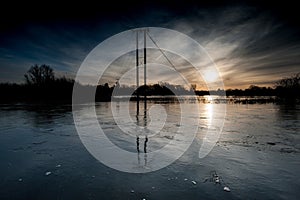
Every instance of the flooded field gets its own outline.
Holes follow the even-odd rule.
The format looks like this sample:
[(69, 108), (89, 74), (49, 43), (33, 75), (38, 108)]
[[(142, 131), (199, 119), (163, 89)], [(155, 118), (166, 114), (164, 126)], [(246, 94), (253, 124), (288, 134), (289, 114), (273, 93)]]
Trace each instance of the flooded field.
[[(72, 105), (31, 105), (25, 104), (0, 106), (0, 199), (174, 199), (295, 199), (299, 196), (300, 180), (300, 156), (300, 109), (299, 105), (253, 104), (226, 104), (226, 113), (223, 130), (217, 142), (211, 152), (203, 158), (199, 158), (199, 152), (205, 136), (205, 131), (211, 126), (209, 120), (211, 115), (218, 112), (223, 104), (203, 102), (196, 104), (192, 101), (182, 102), (192, 112), (196, 105), (199, 110), (199, 115), (195, 116), (199, 121), (198, 129), (193, 142), (180, 158), (171, 164), (161, 169), (147, 173), (131, 173), (121, 172), (108, 167), (93, 157), (85, 147), (76, 131), (73, 118)], [(173, 133), (180, 127), (180, 112), (178, 103), (157, 101), (153, 100), (148, 102), (147, 109), (157, 105), (164, 109), (167, 118), (162, 131), (156, 134), (149, 134), (145, 143), (145, 136), (140, 135), (138, 145), (136, 135), (123, 133), (117, 123), (127, 123), (126, 121), (116, 122), (111, 111), (113, 106), (122, 106), (122, 102), (118, 104), (107, 102), (96, 103), (96, 105), (82, 105), (78, 111), (83, 116), (87, 116), (83, 121), (83, 125), (89, 125), (89, 114), (91, 107), (95, 108), (98, 121), (109, 140), (118, 147), (134, 154), (138, 164), (146, 166), (151, 160), (148, 154), (162, 148), (174, 139)], [(141, 105), (141, 112), (136, 115), (136, 105), (132, 101), (129, 105), (129, 113), (134, 123), (148, 123), (162, 117), (160, 112), (153, 112), (151, 118), (145, 117)]]

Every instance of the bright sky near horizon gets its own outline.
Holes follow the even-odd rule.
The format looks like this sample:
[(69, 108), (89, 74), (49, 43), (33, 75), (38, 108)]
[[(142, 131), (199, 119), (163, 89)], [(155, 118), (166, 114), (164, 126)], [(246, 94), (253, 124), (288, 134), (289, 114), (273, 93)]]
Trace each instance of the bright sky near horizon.
[[(11, 5), (7, 5), (7, 12), (1, 13), (0, 46), (0, 82), (23, 82), (26, 71), (34, 64), (45, 64), (50, 65), (58, 76), (74, 77), (82, 62), (93, 48), (106, 39), (118, 33), (129, 29), (143, 27), (163, 27), (184, 33), (202, 45), (217, 66), (226, 88), (246, 88), (250, 85), (267, 86), (272, 86), (276, 80), (300, 72), (300, 28), (296, 10), (297, 6), (293, 3), (288, 1), (270, 5), (256, 1), (228, 1), (224, 2), (214, 1), (208, 1), (200, 3), (196, 1), (171, 1), (161, 2), (151, 1), (151, 3), (140, 3), (136, 5), (128, 3), (120, 5), (73, 5), (63, 6), (54, 4), (46, 6), (53, 12), (48, 12), (41, 4), (36, 8), (24, 5), (15, 20), (9, 15), (15, 7)], [(176, 84), (176, 80), (168, 70), (156, 68), (157, 70), (150, 71), (153, 75), (153, 83), (162, 80)], [(113, 82), (120, 72), (116, 66), (110, 73), (111, 77), (108, 81)], [(213, 81), (215, 75), (214, 72), (207, 72), (205, 76)], [(169, 43), (174, 46), (182, 44), (170, 37)], [(157, 52), (152, 52), (157, 56), (148, 60), (163, 59)], [(119, 66), (123, 65), (120, 58), (117, 62)], [(178, 61), (175, 65), (182, 67), (182, 63)], [(199, 86), (203, 83), (199, 80), (195, 80)]]

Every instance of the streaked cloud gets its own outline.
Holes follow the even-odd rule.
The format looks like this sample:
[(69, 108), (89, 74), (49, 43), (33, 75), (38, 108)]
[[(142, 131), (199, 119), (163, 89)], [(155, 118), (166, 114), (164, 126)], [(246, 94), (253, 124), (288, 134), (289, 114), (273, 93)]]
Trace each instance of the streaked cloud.
[[(0, 81), (22, 82), (24, 74), (32, 64), (47, 64), (54, 68), (55, 72), (59, 75), (66, 75), (73, 78), (82, 62), (90, 51), (98, 44), (110, 36), (130, 28), (153, 26), (170, 28), (186, 34), (201, 44), (218, 67), (220, 73), (227, 88), (245, 88), (252, 84), (263, 86), (272, 86), (275, 81), (283, 77), (299, 72), (300, 59), (300, 31), (285, 21), (277, 19), (271, 11), (258, 9), (257, 7), (245, 4), (237, 4), (230, 6), (222, 6), (215, 8), (188, 7), (183, 11), (161, 8), (150, 8), (147, 12), (123, 13), (113, 19), (104, 18), (100, 19), (96, 17), (92, 21), (68, 22), (40, 25), (33, 25), (27, 26), (11, 36), (7, 35), (0, 40)], [(112, 63), (103, 80), (113, 84), (120, 75), (135, 66), (134, 53), (130, 53)], [(196, 75), (191, 65), (178, 55), (173, 55), (172, 52), (167, 52), (179, 72), (192, 82), (197, 82), (200, 87), (205, 87), (205, 83)], [(198, 55), (192, 55), (195, 52), (191, 46), (184, 46), (184, 42), (176, 38), (160, 41), (156, 38), (162, 46), (178, 46), (184, 51), (190, 50), (190, 55), (196, 59)], [(159, 51), (149, 50), (148, 61), (162, 65), (170, 66)], [(167, 78), (171, 81), (178, 80), (167, 70), (151, 71), (153, 75), (153, 82)], [(207, 61), (199, 59), (199, 63), (205, 68)], [(147, 42), (150, 48), (155, 47), (148, 38)]]
[[(203, 12), (198, 13), (199, 16), (191, 16), (192, 20), (188, 19), (181, 19), (176, 22), (172, 22), (174, 28), (183, 32), (196, 39), (207, 51), (217, 65), (227, 87), (247, 87), (252, 84), (272, 86), (274, 82), (282, 77), (295, 73), (299, 71), (300, 60), (298, 59), (300, 55), (300, 42), (294, 29), (288, 29), (285, 24), (275, 21), (269, 13), (258, 13), (254, 8), (242, 6), (244, 7), (232, 7), (224, 10), (216, 15)], [(201, 16), (206, 19), (202, 21), (197, 19), (201, 19)]]

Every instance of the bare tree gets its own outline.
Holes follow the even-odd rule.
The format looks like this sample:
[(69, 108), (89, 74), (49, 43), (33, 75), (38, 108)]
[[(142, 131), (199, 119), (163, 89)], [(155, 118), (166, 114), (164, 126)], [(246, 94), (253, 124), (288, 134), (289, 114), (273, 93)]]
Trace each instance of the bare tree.
[(282, 80), (277, 81), (275, 86), (276, 86), (277, 95), (288, 98), (299, 98), (300, 96), (300, 73), (298, 73), (290, 77), (281, 79)]
[(53, 69), (49, 66), (44, 64), (40, 66), (39, 66), (36, 64), (30, 68), (24, 76), (26, 80), (26, 83), (32, 85), (41, 85), (49, 83), (53, 81), (54, 81), (54, 74)]
[(292, 77), (284, 78), (276, 82), (276, 86), (279, 87), (288, 88), (286, 89), (291, 88), (300, 88), (300, 73), (298, 73), (291, 76)]

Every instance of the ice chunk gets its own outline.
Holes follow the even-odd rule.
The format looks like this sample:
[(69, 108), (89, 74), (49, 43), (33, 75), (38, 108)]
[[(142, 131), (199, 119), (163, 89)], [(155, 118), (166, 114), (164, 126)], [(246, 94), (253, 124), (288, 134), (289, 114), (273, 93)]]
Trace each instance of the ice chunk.
[(229, 192), (230, 192), (230, 188), (226, 186), (224, 187), (224, 191)]
[(49, 171), (44, 174), (47, 176), (51, 175), (51, 173), (53, 173)]

